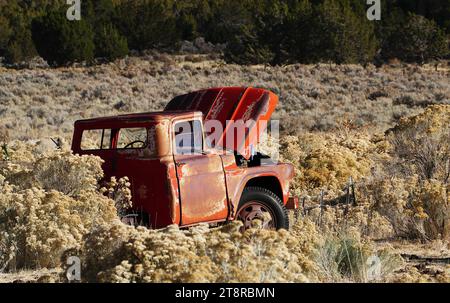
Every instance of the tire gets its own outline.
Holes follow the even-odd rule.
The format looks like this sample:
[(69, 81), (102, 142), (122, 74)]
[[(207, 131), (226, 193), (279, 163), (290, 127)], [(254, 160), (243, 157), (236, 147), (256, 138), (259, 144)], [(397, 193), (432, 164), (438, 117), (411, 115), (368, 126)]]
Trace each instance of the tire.
[(263, 221), (263, 228), (280, 230), (278, 229), (289, 229), (289, 218), (287, 210), (278, 196), (269, 190), (261, 187), (246, 187), (243, 192), (239, 204), (238, 210), (236, 214), (236, 219), (243, 221), (244, 225), (243, 229), (249, 229), (252, 225), (252, 221), (257, 218), (261, 218), (266, 212), (270, 215), (272, 222), (267, 220)]

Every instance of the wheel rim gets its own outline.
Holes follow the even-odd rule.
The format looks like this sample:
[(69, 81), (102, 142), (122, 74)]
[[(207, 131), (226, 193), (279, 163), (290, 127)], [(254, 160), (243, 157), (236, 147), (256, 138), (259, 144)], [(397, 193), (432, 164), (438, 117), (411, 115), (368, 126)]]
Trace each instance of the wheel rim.
[(270, 208), (258, 201), (251, 201), (247, 202), (239, 209), (237, 218), (243, 222), (243, 230), (250, 229), (248, 228), (254, 227), (252, 223), (256, 218), (262, 221), (261, 229), (268, 229), (272, 230), (276, 229), (276, 219), (273, 213)]

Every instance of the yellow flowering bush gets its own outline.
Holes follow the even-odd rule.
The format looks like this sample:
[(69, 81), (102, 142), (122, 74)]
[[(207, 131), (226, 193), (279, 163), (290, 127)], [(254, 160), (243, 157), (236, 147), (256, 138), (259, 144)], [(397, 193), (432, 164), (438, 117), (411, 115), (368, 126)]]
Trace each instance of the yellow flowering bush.
[(83, 269), (83, 280), (91, 282), (249, 282), (253, 283), (266, 282), (308, 282), (331, 281), (370, 281), (370, 272), (367, 263), (370, 258), (379, 258), (381, 269), (378, 279), (383, 279), (402, 264), (401, 258), (387, 250), (377, 251), (369, 240), (364, 240), (355, 229), (345, 234), (333, 233), (324, 234), (319, 231), (314, 223), (308, 219), (297, 220), (290, 233), (286, 230), (274, 231), (252, 229), (240, 233), (241, 222), (235, 222), (213, 229), (204, 224), (183, 231), (174, 225), (161, 230), (150, 230), (140, 227), (135, 228), (118, 223), (95, 231), (88, 235), (81, 249)]
[(361, 133), (354, 133), (354, 136), (344, 136), (328, 133), (308, 133), (297, 137), (289, 136), (282, 138), (281, 143), (281, 150), (282, 160), (292, 163), (296, 166), (297, 170), (296, 178), (293, 184), (293, 190), (299, 192), (316, 193), (322, 189), (326, 189), (336, 194), (348, 183), (350, 177), (356, 180), (368, 174), (371, 168), (374, 164), (371, 155), (375, 152), (377, 145), (371, 142), (369, 136)]
[(109, 224), (117, 217), (114, 201), (101, 194), (97, 189), (97, 181), (102, 177), (101, 160), (95, 157), (86, 157), (75, 156), (66, 151), (56, 151), (38, 156), (33, 153), (33, 145), (26, 147), (23, 143), (11, 148), (11, 160), (1, 164), (0, 169), (0, 272), (28, 268), (34, 268), (55, 267), (60, 265), (60, 258), (64, 251), (70, 248), (78, 247), (82, 242), (83, 235), (100, 226)]
[(313, 225), (297, 226), (293, 234), (283, 230), (277, 232), (258, 229), (251, 229), (244, 233), (240, 233), (241, 222), (235, 222), (210, 230), (207, 225), (202, 225), (186, 230), (181, 230), (176, 226), (170, 226), (162, 230), (149, 230), (141, 227), (135, 228), (116, 223), (105, 229), (95, 231), (89, 235), (83, 247), (83, 256), (87, 280), (106, 282), (304, 282), (318, 279), (317, 272), (318, 268), (314, 261), (314, 254), (321, 239)]

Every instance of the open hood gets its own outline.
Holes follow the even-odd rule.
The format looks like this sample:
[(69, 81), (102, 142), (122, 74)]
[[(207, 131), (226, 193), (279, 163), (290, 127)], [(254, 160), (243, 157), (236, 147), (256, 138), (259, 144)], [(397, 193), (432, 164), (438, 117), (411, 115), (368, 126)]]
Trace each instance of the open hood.
[[(266, 129), (269, 120), (278, 103), (278, 97), (273, 93), (267, 90), (257, 88), (245, 87), (224, 87), (222, 88), (212, 88), (190, 93), (176, 97), (167, 104), (165, 111), (180, 110), (186, 110), (199, 111), (203, 113), (205, 128), (205, 134), (213, 147), (223, 148), (235, 151), (248, 160), (251, 156), (253, 151), (253, 147), (257, 144), (262, 133)], [(217, 132), (216, 127), (221, 127), (224, 132)]]

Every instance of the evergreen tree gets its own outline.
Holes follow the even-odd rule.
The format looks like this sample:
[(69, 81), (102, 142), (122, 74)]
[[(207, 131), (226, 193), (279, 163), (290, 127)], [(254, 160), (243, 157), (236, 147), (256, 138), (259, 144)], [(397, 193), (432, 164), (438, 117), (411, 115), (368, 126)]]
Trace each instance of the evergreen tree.
[(117, 7), (117, 25), (119, 30), (127, 39), (130, 48), (140, 50), (155, 48), (159, 49), (164, 48), (173, 48), (180, 39), (176, 26), (176, 20), (173, 9), (173, 0), (138, 0), (134, 1), (128, 1), (120, 3)]
[(3, 5), (0, 12), (0, 55), (4, 56), (7, 62), (11, 63), (15, 63), (28, 60), (37, 55), (37, 53), (31, 37), (30, 24), (30, 18), (26, 10), (21, 6), (22, 2), (20, 1), (12, 0)]
[(274, 63), (286, 63), (305, 62), (307, 61), (311, 38), (312, 31), (309, 25), (313, 18), (312, 13), (313, 6), (311, 4), (309, 0), (303, 0), (301, 1), (295, 1), (289, 8), (289, 12), (284, 20), (274, 29), (274, 33), (268, 37), (276, 37), (274, 41), (277, 44), (273, 47), (275, 54)]
[(326, 0), (314, 8), (313, 15), (309, 24), (310, 30), (307, 45), (307, 62), (330, 61), (340, 64), (345, 63), (365, 63), (371, 61), (375, 56), (377, 45), (373, 23), (367, 20), (365, 13), (362, 11), (356, 11), (356, 7), (352, 7), (349, 0)]
[(83, 8), (82, 6), (83, 17), (90, 25), (94, 32), (95, 57), (106, 59), (110, 61), (126, 56), (129, 52), (127, 39), (122, 35), (121, 35), (116, 27), (113, 23), (116, 19), (116, 14), (114, 5), (112, 0), (87, 0), (83, 2)]
[[(367, 6), (365, 1), (357, 0), (174, 0), (82, 0), (82, 21), (70, 23), (64, 16), (68, 7), (65, 1), (55, 0), (0, 0), (0, 55), (12, 62), (28, 60), (38, 53), (57, 65), (75, 61), (92, 60), (93, 56), (112, 60), (126, 55), (129, 47), (136, 50), (153, 49), (176, 50), (181, 40), (191, 40), (203, 36), (208, 42), (226, 44), (225, 57), (226, 61), (247, 64), (260, 63), (271, 64), (327, 62), (346, 63), (365, 63), (373, 61), (376, 53), (378, 62), (394, 57), (410, 62), (421, 62), (448, 55), (448, 46), (445, 41), (450, 33), (450, 0), (402, 0), (382, 1), (382, 21), (369, 21), (366, 17)], [(32, 33), (31, 20), (35, 20)], [(55, 18), (56, 10), (60, 16)]]
[(126, 56), (129, 52), (126, 38), (120, 34), (116, 28), (110, 23), (100, 27), (96, 32), (94, 40), (95, 44), (95, 56), (97, 57), (104, 58), (110, 61)]
[(12, 34), (12, 28), (10, 27), (8, 19), (2, 16), (0, 16), (0, 56), (4, 56), (7, 46), (8, 43)]
[(447, 40), (443, 30), (438, 27), (435, 22), (427, 19), (425, 17), (409, 13), (403, 22), (394, 27), (395, 28), (386, 39), (383, 45), (382, 55), (385, 59), (396, 58), (409, 62), (418, 62), (423, 63), (436, 58), (442, 58), (448, 55), (448, 49)]
[(450, 35), (450, 0), (398, 0), (398, 5), (405, 13), (412, 12), (412, 13), (426, 17), (428, 19), (433, 20)]
[(249, 9), (250, 0), (218, 0), (211, 3), (211, 10), (212, 12), (210, 16), (205, 22), (202, 31), (206, 39), (207, 40), (213, 43), (226, 43), (234, 36), (245, 34), (244, 31), (249, 31), (254, 29), (254, 25), (252, 21), (253, 12)]
[(205, 24), (211, 17), (211, 10), (210, 1), (206, 0), (186, 0), (182, 1), (174, 1), (174, 15), (176, 19), (176, 24), (177, 30), (182, 40), (192, 40), (203, 34), (201, 34), (205, 29)]
[(232, 37), (228, 43), (225, 53), (225, 59), (226, 61), (244, 65), (251, 64), (264, 64), (272, 62), (274, 58), (274, 54), (268, 45), (263, 45), (260, 40), (258, 36), (251, 30), (244, 27), (240, 33)]
[(46, 15), (34, 19), (32, 23), (32, 36), (38, 52), (49, 64), (63, 65), (67, 63), (84, 61), (91, 62), (94, 57), (94, 34), (90, 26), (85, 20), (75, 21), (68, 21), (64, 12), (58, 11), (52, 11)]

